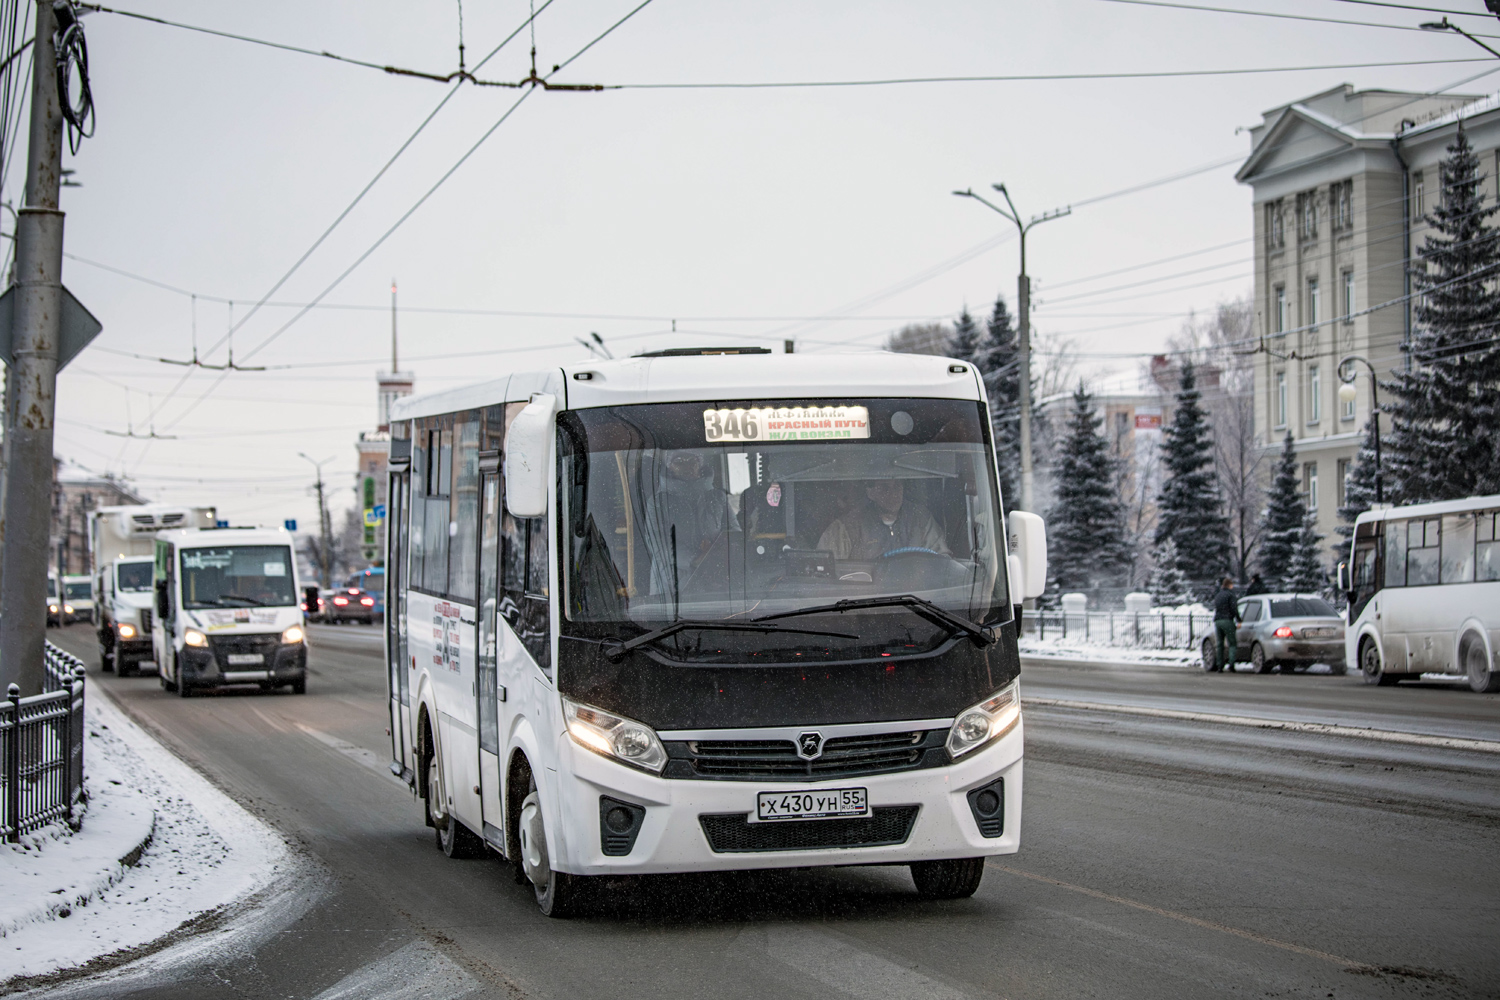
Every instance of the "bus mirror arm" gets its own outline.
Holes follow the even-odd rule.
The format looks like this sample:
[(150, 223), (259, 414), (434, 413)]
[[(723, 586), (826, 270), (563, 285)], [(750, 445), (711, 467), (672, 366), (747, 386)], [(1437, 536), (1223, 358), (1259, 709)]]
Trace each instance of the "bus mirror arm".
[(1351, 594), (1352, 589), (1350, 580), (1349, 565), (1345, 562), (1339, 562), (1337, 570), (1337, 588), (1347, 596)]
[(1009, 555), (1008, 566), (1012, 573), (1013, 603), (1015, 598), (1030, 599), (1039, 597), (1045, 592), (1047, 573), (1047, 557), (1045, 524), (1041, 517), (1033, 513), (1013, 510), (1008, 516)]

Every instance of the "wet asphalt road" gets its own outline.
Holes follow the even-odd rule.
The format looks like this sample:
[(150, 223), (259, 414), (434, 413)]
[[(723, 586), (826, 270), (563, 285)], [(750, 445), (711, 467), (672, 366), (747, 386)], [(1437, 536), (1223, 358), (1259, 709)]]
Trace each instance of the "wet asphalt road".
[[(161, 691), (155, 678), (100, 675), (85, 625), (52, 636), (87, 659), (93, 676), (132, 716), (240, 801), (290, 835), (327, 875), (310, 909), (246, 954), (231, 950), (158, 973), (142, 984), (78, 982), (58, 991), (74, 997), (346, 997), (764, 998), (897, 997), (1500, 997), (1500, 755), (1052, 707), (1027, 708), (1027, 765), (1022, 850), (991, 862), (977, 896), (957, 903), (919, 901), (904, 868), (860, 868), (620, 881), (608, 911), (569, 921), (547, 920), (501, 862), (444, 859), (409, 792), (381, 772), (388, 755), (380, 631), (356, 626), (315, 627), (308, 695), (229, 694), (181, 699)], [(1028, 666), (1022, 678), (1028, 696), (1294, 718), (1500, 739), (1500, 698), (1447, 687), (1368, 689), (1352, 676), (1206, 675), (1179, 667)]]

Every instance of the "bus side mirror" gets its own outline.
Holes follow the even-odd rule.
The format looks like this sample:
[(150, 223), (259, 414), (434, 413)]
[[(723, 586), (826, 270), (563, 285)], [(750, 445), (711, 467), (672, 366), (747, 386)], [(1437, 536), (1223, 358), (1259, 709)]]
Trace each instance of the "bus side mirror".
[(165, 620), (170, 614), (168, 599), (168, 581), (164, 579), (155, 581), (156, 614), (159, 620)]
[(1337, 584), (1340, 591), (1347, 594), (1352, 590), (1348, 563), (1340, 562), (1337, 568)]
[(538, 393), (515, 418), (506, 432), (504, 457), (505, 495), (506, 508), (515, 518), (530, 518), (546, 516), (549, 491), (548, 462), (554, 437), (553, 428), (557, 405), (556, 395)]
[(1018, 599), (1029, 599), (1041, 596), (1045, 590), (1047, 574), (1046, 534), (1044, 520), (1033, 512), (1013, 511), (1008, 516), (1009, 559), (1008, 564), (1012, 587), (1012, 603), (1019, 603)]

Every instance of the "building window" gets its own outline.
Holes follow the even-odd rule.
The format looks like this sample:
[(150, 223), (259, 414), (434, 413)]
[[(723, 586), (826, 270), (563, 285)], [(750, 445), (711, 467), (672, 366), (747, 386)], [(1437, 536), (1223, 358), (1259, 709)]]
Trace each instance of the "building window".
[(1337, 476), (1336, 481), (1337, 505), (1341, 508), (1347, 504), (1347, 492), (1348, 480), (1351, 472), (1352, 464), (1351, 459), (1339, 459), (1337, 463)]
[(1316, 192), (1308, 192), (1298, 196), (1297, 207), (1299, 238), (1304, 241), (1317, 240), (1317, 215)]
[(1308, 394), (1307, 409), (1308, 415), (1307, 422), (1315, 425), (1321, 421), (1321, 373), (1319, 365), (1311, 365), (1308, 370)]
[(1316, 462), (1308, 462), (1303, 465), (1303, 479), (1304, 491), (1307, 497), (1307, 509), (1315, 513), (1318, 508), (1318, 467)]
[(1287, 330), (1288, 310), (1288, 302), (1284, 286), (1276, 286), (1274, 296), (1275, 300), (1274, 307), (1274, 333), (1283, 334)]
[(1342, 273), (1343, 315), (1345, 323), (1352, 323), (1356, 307), (1354, 275), (1353, 270), (1347, 270)]
[(1287, 421), (1287, 390), (1286, 373), (1283, 369), (1275, 372), (1275, 395), (1273, 403), (1275, 415), (1275, 427), (1280, 428), (1286, 427)]
[(1321, 292), (1318, 278), (1310, 278), (1307, 283), (1308, 305), (1307, 325), (1315, 329), (1320, 320), (1321, 308)]
[(1331, 226), (1334, 232), (1345, 232), (1352, 229), (1352, 180), (1347, 180), (1330, 185), (1329, 193), (1331, 212)]
[(1415, 177), (1412, 184), (1412, 212), (1414, 220), (1421, 220), (1425, 214), (1425, 188), (1419, 172)]
[(1341, 398), (1339, 407), (1340, 415), (1340, 419), (1344, 421), (1352, 421), (1355, 417), (1356, 399), (1352, 398), (1346, 401)]
[(1266, 204), (1266, 229), (1268, 250), (1278, 250), (1284, 247), (1283, 201), (1279, 199)]

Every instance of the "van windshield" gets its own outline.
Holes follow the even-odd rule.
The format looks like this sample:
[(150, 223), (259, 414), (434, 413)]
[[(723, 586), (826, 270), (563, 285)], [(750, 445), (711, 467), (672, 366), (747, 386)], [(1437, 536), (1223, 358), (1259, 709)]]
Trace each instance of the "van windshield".
[(656, 623), (678, 619), (750, 618), (854, 598), (914, 594), (979, 624), (1010, 618), (991, 449), (977, 401), (873, 398), (799, 402), (765, 401), (654, 404), (569, 411), (559, 417), (567, 542), (565, 611), (572, 621)]
[(189, 609), (296, 605), (294, 590), (290, 548), (284, 545), (250, 545), (184, 549), (180, 556), (183, 606)]
[(154, 565), (150, 562), (122, 563), (117, 568), (117, 587), (120, 591), (133, 592), (151, 591), (153, 584)]
[(64, 583), (65, 598), (72, 600), (87, 599), (92, 597), (92, 587), (90, 581), (77, 581)]

